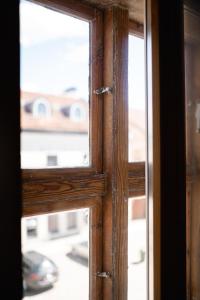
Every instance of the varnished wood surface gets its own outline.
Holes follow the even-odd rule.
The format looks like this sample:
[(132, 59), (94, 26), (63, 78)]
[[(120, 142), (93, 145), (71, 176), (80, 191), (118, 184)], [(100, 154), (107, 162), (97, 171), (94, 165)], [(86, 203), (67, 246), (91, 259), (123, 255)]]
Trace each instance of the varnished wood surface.
[(103, 86), (103, 15), (101, 11), (95, 9), (95, 17), (92, 21), (90, 29), (91, 48), (90, 59), (90, 76), (91, 80), (90, 87), (90, 144), (91, 160), (92, 166), (98, 173), (102, 172), (102, 124), (103, 120), (102, 116), (103, 104), (103, 99), (102, 95), (97, 95), (93, 92), (97, 89)]
[(107, 9), (105, 13), (104, 50), (104, 84), (113, 88), (113, 93), (105, 95), (104, 100), (104, 128), (103, 135), (104, 139), (103, 160), (104, 171), (107, 175), (107, 193), (103, 199), (103, 234), (104, 238), (103, 249), (103, 267), (104, 271), (108, 271), (112, 274), (112, 278), (103, 281), (103, 299), (113, 299), (118, 300), (127, 299), (127, 231), (128, 209), (128, 144), (128, 97), (127, 93), (128, 89), (128, 29), (129, 25), (128, 10), (115, 6)]
[(133, 20), (129, 20), (129, 33), (130, 33), (138, 37), (143, 38), (144, 38), (144, 25)]
[(128, 193), (129, 197), (133, 197), (145, 195), (145, 163), (134, 163), (129, 165), (128, 182)]
[(200, 162), (199, 147), (200, 149), (199, 135), (196, 130), (197, 128), (197, 121), (195, 117), (196, 107), (199, 102), (200, 88), (199, 71), (200, 41), (199, 34), (200, 18), (200, 14), (196, 9), (196, 8), (200, 9), (199, 2), (193, 1), (187, 1), (188, 5), (184, 12), (185, 32), (185, 73), (186, 81), (185, 79), (186, 95), (186, 138), (187, 160), (187, 172), (190, 176), (190, 179), (187, 185), (187, 300), (198, 299), (200, 296), (200, 290), (199, 286), (200, 276), (199, 251), (200, 244), (199, 225), (200, 203), (199, 205), (200, 185), (200, 174), (199, 170)]
[(94, 201), (95, 197), (91, 198), (90, 198), (78, 200), (74, 201), (75, 200), (68, 200), (68, 201), (65, 199), (57, 201), (52, 201), (48, 199), (46, 199), (42, 201), (28, 202), (29, 201), (23, 203), (23, 217), (34, 216), (43, 214), (54, 213), (78, 209), (86, 208), (90, 208), (94, 205)]
[(45, 7), (47, 7), (51, 9), (54, 9), (61, 12), (62, 13), (66, 12), (68, 14), (81, 18), (85, 20), (91, 20), (95, 18), (95, 11), (94, 7), (92, 7), (84, 3), (84, 1), (68, 0), (67, 1), (63, 0), (28, 0), (34, 3), (39, 4)]
[[(61, 169), (52, 169), (48, 170), (22, 170), (23, 186), (22, 190), (23, 200), (23, 215), (37, 214), (36, 209), (37, 205), (39, 205), (39, 213), (43, 205), (44, 207), (43, 212), (47, 206), (51, 205), (51, 212), (54, 212), (57, 206), (59, 201), (61, 201), (60, 208), (63, 204), (65, 210), (67, 206), (66, 202), (74, 202), (78, 201), (77, 207), (79, 207), (81, 202), (85, 199), (91, 199), (97, 196), (100, 197), (106, 195), (107, 191), (107, 175), (105, 174), (86, 173), (86, 169), (83, 173), (77, 174), (75, 172), (71, 173)], [(145, 193), (145, 163), (134, 163), (129, 166), (128, 181), (128, 193), (129, 197), (143, 196)], [(56, 206), (52, 205), (56, 201)]]
[(91, 283), (89, 287), (90, 291), (90, 299), (97, 299), (101, 300), (102, 298), (102, 278), (101, 278), (97, 276), (97, 272), (102, 272), (102, 245), (103, 241), (102, 232), (102, 200), (101, 198), (97, 198), (96, 200), (95, 198), (95, 203), (90, 210), (90, 246), (89, 250), (90, 280)]
[(90, 3), (99, 7), (105, 9), (114, 5), (121, 7), (126, 8), (129, 10), (129, 18), (132, 20), (134, 20), (142, 24), (144, 23), (145, 7), (145, 1), (143, 0), (83, 0), (87, 3)]
[(57, 10), (62, 12), (66, 11), (69, 14), (77, 16), (80, 18), (91, 20), (95, 17), (94, 8), (98, 8), (100, 10), (106, 10), (110, 5), (110, 7), (114, 5), (121, 7), (127, 8), (129, 11), (129, 18), (134, 21), (140, 24), (144, 24), (144, 17), (145, 5), (144, 0), (84, 0), (80, 1), (72, 0), (67, 0), (67, 2), (64, 0), (29, 0), (29, 1), (40, 4), (47, 7), (53, 7)]
[(34, 202), (48, 201), (50, 202), (64, 200), (74, 200), (83, 199), (89, 197), (101, 196), (105, 194), (105, 177), (102, 173), (102, 175), (93, 175), (89, 177), (81, 176), (83, 177), (77, 175), (73, 177), (73, 176), (66, 176), (61, 177), (57, 176), (53, 177), (46, 177), (45, 179), (41, 178), (26, 180), (24, 180), (23, 185), (22, 194), (23, 192), (23, 198), (24, 204)]

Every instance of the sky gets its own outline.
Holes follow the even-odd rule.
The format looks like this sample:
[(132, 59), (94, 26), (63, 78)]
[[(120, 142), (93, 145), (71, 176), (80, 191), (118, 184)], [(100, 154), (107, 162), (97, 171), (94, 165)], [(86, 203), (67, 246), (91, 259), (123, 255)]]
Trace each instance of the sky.
[[(76, 94), (87, 101), (89, 88), (89, 23), (54, 11), (29, 2), (24, 0), (20, 1), (20, 54), (21, 74), (20, 79), (21, 89), (25, 91), (31, 91), (58, 95), (62, 95), (65, 90), (74, 86), (77, 90)], [(129, 106), (139, 109), (144, 109), (145, 96), (144, 87), (144, 43), (142, 39), (131, 36), (129, 36)]]

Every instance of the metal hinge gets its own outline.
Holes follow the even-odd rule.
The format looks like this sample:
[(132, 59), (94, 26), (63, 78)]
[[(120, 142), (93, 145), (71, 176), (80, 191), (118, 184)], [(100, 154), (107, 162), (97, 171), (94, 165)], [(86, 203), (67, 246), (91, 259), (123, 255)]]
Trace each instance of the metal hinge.
[(97, 89), (93, 92), (97, 95), (99, 95), (105, 93), (112, 93), (113, 89), (112, 87), (102, 87)]
[(111, 273), (109, 272), (97, 272), (96, 276), (97, 274), (97, 277), (106, 278), (110, 278), (111, 277)]

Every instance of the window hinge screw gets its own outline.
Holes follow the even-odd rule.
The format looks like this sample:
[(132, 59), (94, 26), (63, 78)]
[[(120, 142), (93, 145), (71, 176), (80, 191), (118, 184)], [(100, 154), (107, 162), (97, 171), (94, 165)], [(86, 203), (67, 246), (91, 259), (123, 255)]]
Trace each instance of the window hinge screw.
[(111, 277), (111, 273), (109, 272), (97, 272), (96, 276), (97, 274), (97, 277), (106, 278), (110, 278)]
[(103, 87), (99, 88), (95, 90), (94, 91), (95, 94), (98, 95), (105, 93), (112, 93), (113, 89), (112, 87)]

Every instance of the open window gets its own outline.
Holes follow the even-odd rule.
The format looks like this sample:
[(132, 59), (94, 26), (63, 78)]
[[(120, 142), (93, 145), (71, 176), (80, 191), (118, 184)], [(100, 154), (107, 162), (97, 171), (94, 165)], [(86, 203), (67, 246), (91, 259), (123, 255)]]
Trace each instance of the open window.
[[(178, 246), (177, 231), (170, 230), (176, 222), (176, 213), (184, 214), (184, 205), (181, 211), (177, 204), (170, 212), (170, 202), (175, 203), (185, 195), (181, 188), (180, 176), (184, 170), (184, 154), (176, 156), (169, 146), (171, 141), (182, 151), (183, 134), (179, 136), (178, 125), (183, 124), (179, 107), (183, 94), (179, 93), (182, 80), (177, 72), (178, 83), (175, 87), (171, 81), (173, 74), (169, 72), (168, 66), (174, 67), (169, 59), (167, 66), (163, 55), (158, 56), (166, 47), (166, 41), (162, 39), (162, 6), (158, 6), (155, 0), (146, 0), (146, 19), (144, 23), (144, 7), (142, 1), (138, 10), (130, 0), (129, 5), (103, 5), (107, 2), (87, 1), (37, 0), (31, 1), (21, 0), (20, 6), (21, 34), (21, 156), (23, 207), (22, 230), (22, 248), (25, 269), (23, 275), (24, 298), (29, 300), (31, 288), (39, 298), (42, 286), (42, 297), (68, 297), (74, 300), (126, 299), (145, 300), (160, 300), (161, 295), (167, 299), (166, 286), (173, 290), (172, 277), (176, 278), (177, 270), (171, 278), (169, 272), (172, 262), (178, 267), (180, 263), (178, 251), (183, 243)], [(27, 236), (27, 219), (36, 219), (37, 230), (32, 230), (32, 239)], [(39, 261), (44, 261), (44, 268), (37, 265), (38, 273), (27, 274), (28, 262), (34, 264)], [(178, 247), (172, 252), (169, 246), (170, 233)], [(169, 98), (174, 100), (174, 110), (170, 113)], [(178, 48), (175, 59), (179, 68), (180, 47)], [(177, 37), (173, 28), (170, 32), (173, 40)], [(82, 289), (77, 288), (77, 280), (83, 285)], [(177, 93), (172, 94), (172, 86)], [(174, 193), (170, 194), (170, 187)]]
[[(145, 300), (147, 293), (146, 277), (147, 273), (146, 229), (145, 170), (145, 93), (143, 24), (129, 21), (128, 9), (112, 6), (105, 10), (80, 3), (64, 3), (59, 1), (33, 1), (22, 0), (20, 4), (21, 36), (21, 159), (23, 195), (22, 244), (23, 255), (35, 261), (37, 255), (41, 255), (53, 263), (55, 271), (42, 277), (36, 273), (35, 283), (31, 279), (33, 275), (24, 271), (24, 299), (30, 299), (30, 291), (43, 297), (69, 297), (74, 300), (99, 300), (105, 293), (105, 300), (115, 297), (113, 293), (119, 294), (128, 299)], [(27, 235), (27, 222), (30, 218), (37, 221), (37, 237), (30, 240)], [(121, 34), (116, 33), (124, 19), (126, 24)], [(83, 284), (82, 288), (76, 289), (77, 280)], [(128, 284), (126, 278), (129, 273), (129, 295), (127, 295)], [(108, 87), (108, 92), (101, 92), (103, 86)], [(130, 283), (138, 278), (137, 287)], [(121, 277), (124, 281), (118, 286)], [(128, 147), (130, 160), (128, 164)], [(120, 80), (122, 74), (125, 80)]]

